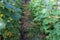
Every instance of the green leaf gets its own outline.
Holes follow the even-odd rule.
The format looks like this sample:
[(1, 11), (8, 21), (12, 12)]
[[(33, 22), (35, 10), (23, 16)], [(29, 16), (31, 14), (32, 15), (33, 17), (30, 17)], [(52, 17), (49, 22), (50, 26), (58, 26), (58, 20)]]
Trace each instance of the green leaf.
[(18, 21), (21, 17), (22, 16), (17, 13), (16, 13), (11, 16), (13, 20)]
[(5, 28), (6, 24), (3, 20), (0, 20), (0, 30), (4, 28)]

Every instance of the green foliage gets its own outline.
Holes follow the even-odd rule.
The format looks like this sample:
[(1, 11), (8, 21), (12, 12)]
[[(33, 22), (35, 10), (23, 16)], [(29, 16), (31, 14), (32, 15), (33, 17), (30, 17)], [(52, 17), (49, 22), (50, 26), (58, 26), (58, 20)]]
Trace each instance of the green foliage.
[(43, 34), (44, 32), (47, 36), (46, 35), (46, 40), (60, 40), (60, 10), (57, 9), (57, 0), (31, 0), (30, 5), (29, 5), (31, 12), (31, 16), (33, 17), (31, 17), (34, 23), (38, 24), (37, 25), (36, 27), (40, 26), (39, 27), (41, 28), (39, 29), (43, 31)]
[(21, 2), (23, 1), (19, 0), (0, 0), (0, 36), (1, 34), (4, 38), (4, 40), (19, 40), (19, 34), (20, 36), (19, 29), (21, 25), (19, 23), (19, 19), (21, 19), (22, 10), (21, 9)]

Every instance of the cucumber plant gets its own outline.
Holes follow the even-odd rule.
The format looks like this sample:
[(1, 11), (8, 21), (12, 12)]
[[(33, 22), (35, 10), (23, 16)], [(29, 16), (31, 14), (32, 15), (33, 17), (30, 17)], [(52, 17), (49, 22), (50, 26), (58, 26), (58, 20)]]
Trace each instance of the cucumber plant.
[(22, 9), (21, 8), (21, 4), (22, 0), (0, 0), (0, 35), (2, 35), (4, 39), (5, 40), (19, 40), (19, 34), (20, 36), (19, 29), (21, 25), (19, 23), (20, 18), (21, 20)]
[(33, 24), (34, 22), (37, 26), (36, 27), (40, 26), (39, 27), (39, 29), (44, 33), (42, 34), (46, 34), (46, 39), (44, 40), (60, 40), (60, 10), (58, 10), (58, 8), (57, 1), (59, 0), (31, 0), (30, 3), (29, 7), (31, 11), (31, 16), (33, 17), (31, 17)]

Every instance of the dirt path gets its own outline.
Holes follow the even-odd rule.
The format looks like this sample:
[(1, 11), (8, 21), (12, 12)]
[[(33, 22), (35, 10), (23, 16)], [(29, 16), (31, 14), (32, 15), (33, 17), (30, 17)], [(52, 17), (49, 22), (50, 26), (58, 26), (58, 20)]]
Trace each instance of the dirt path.
[(27, 36), (26, 38), (27, 35), (26, 35), (28, 32), (24, 30), (28, 27), (31, 26), (29, 18), (30, 12), (29, 10), (26, 10), (26, 6), (27, 6), (26, 0), (25, 1), (23, 4), (23, 10), (22, 21), (21, 19), (22, 23), (21, 32), (21, 36), (20, 40), (27, 40)]

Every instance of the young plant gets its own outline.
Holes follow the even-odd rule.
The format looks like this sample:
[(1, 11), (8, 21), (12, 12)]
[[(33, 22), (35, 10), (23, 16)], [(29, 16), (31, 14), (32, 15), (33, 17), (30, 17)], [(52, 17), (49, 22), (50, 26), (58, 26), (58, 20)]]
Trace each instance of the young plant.
[(21, 19), (22, 10), (21, 9), (21, 0), (0, 0), (0, 35), (2, 35), (4, 39), (5, 40), (19, 40), (19, 34), (20, 36), (19, 29), (21, 25), (19, 23), (19, 19)]

